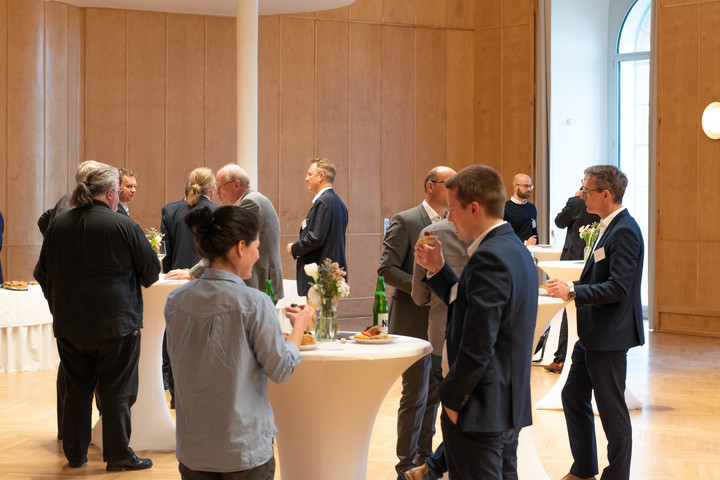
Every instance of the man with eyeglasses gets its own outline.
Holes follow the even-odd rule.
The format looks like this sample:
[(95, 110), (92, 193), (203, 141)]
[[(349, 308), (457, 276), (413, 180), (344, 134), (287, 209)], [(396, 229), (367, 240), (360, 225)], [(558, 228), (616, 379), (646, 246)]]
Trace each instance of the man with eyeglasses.
[[(259, 192), (251, 188), (249, 174), (237, 164), (228, 164), (218, 170), (215, 176), (216, 181), (215, 190), (221, 204), (225, 206), (240, 206), (250, 211), (258, 218), (260, 243), (258, 260), (253, 266), (251, 278), (244, 282), (249, 286), (264, 291), (266, 280), (271, 279), (276, 301), (284, 297), (283, 280), (280, 240), (280, 222), (276, 211), (270, 200)], [(207, 267), (207, 262), (202, 260), (189, 270), (172, 270), (166, 275), (165, 279), (185, 279), (190, 280), (201, 277)]]
[(628, 178), (615, 166), (601, 165), (586, 169), (582, 195), (589, 212), (600, 216), (600, 232), (578, 281), (569, 283), (556, 279), (549, 279), (545, 286), (552, 297), (575, 301), (577, 309), (577, 329), (579, 338), (572, 352), (570, 372), (562, 392), (562, 400), (571, 450), (574, 461), (567, 476), (563, 480), (594, 479), (598, 471), (594, 417), (590, 400), (593, 393), (608, 443), (607, 454), (609, 464), (602, 473), (601, 478), (616, 480), (629, 479), (632, 448), (632, 427), (625, 400), (627, 365), (627, 350), (644, 343), (643, 319), (640, 293), (644, 252), (643, 238), (637, 223), (622, 204)]
[[(422, 229), (445, 218), (449, 203), (448, 191), (445, 187), (445, 181), (457, 173), (452, 169), (444, 166), (438, 166), (429, 171), (424, 179), (424, 201), (419, 205), (394, 215), (391, 219), (384, 238), (382, 255), (377, 273), (385, 279), (386, 284), (394, 287), (389, 306), (389, 332), (428, 340), (429, 306), (417, 306), (411, 296), (414, 264), (414, 248)], [(399, 479), (404, 480), (406, 472), (424, 464), (426, 459), (433, 454), (432, 445), (439, 400), (437, 384), (432, 376), (432, 359), (428, 354), (408, 368), (402, 375), (403, 390), (398, 412), (397, 430), (398, 436), (396, 450), (399, 461), (395, 467)], [(433, 352), (438, 356), (442, 352)]]
[(517, 173), (513, 179), (513, 194), (510, 199), (505, 203), (504, 220), (510, 223), (516, 234), (525, 245), (533, 245), (537, 244), (537, 210), (534, 204), (528, 201), (534, 188), (531, 178), (527, 175), (522, 173)]

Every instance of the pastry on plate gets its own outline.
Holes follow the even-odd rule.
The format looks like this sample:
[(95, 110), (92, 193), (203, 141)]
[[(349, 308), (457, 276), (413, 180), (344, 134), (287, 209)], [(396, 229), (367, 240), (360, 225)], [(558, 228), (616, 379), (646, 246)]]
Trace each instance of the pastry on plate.
[(383, 333), (379, 326), (374, 326), (362, 332), (357, 333), (354, 338), (366, 340), (382, 340), (389, 339), (390, 335)]

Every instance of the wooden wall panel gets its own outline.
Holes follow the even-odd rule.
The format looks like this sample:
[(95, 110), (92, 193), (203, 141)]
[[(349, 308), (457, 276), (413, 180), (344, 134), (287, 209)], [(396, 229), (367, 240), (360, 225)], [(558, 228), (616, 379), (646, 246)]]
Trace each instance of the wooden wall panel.
[(22, 247), (8, 250), (7, 274), (9, 278), (16, 277), (21, 268), (29, 262), (27, 246), (40, 244), (41, 236), (34, 222), (22, 222), (23, 217), (36, 220), (42, 210), (43, 161), (44, 153), (44, 124), (43, 120), (44, 104), (43, 65), (44, 1), (8, 0), (7, 59), (7, 140), (7, 209), (4, 214), (10, 224), (4, 237), (4, 245)]
[(350, 5), (350, 19), (354, 21), (358, 21), (381, 22), (383, 15), (383, 0), (357, 0)]
[(258, 83), (258, 190), (270, 199), (277, 209), (280, 199), (279, 179), (280, 175), (279, 140), (279, 16), (261, 16), (259, 20), (259, 57), (263, 60), (259, 62)]
[(697, 303), (696, 308), (704, 310), (713, 310), (720, 313), (720, 297), (715, 279), (720, 268), (720, 255), (715, 253), (720, 249), (720, 243), (716, 237), (713, 241), (702, 241), (697, 243), (697, 269)]
[(128, 46), (127, 84), (128, 88), (127, 111), (127, 166), (135, 171), (137, 175), (138, 188), (134, 201), (129, 205), (131, 217), (139, 223), (143, 229), (160, 226), (160, 205), (165, 204), (166, 170), (165, 166), (166, 148), (166, 14), (150, 12), (140, 12), (130, 11), (127, 18)]
[(419, 26), (445, 27), (447, 23), (447, 0), (416, 0), (415, 7), (416, 13), (415, 24)]
[(501, 5), (504, 0), (475, 0), (475, 24), (476, 28), (483, 28), (496, 27), (501, 24)]
[[(708, 104), (720, 99), (720, 36), (716, 34), (720, 29), (720, 2), (700, 4), (699, 22), (700, 22), (698, 43), (699, 41), (698, 94), (698, 112), (702, 112)], [(720, 185), (720, 141), (709, 139), (700, 128), (696, 131), (699, 138), (699, 148), (698, 183), (705, 185)], [(704, 201), (705, 192), (701, 190), (698, 205), (698, 237), (700, 241), (711, 242), (720, 239), (720, 222), (712, 221), (705, 221), (705, 219), (713, 218), (718, 214), (712, 207), (714, 202)], [(706, 282), (701, 285), (712, 285), (712, 282)], [(717, 295), (713, 298), (720, 299)]]
[(382, 112), (381, 107), (381, 90), (382, 26), (354, 22), (350, 25), (349, 92), (349, 166), (348, 173), (351, 180), (348, 185), (349, 193), (348, 203), (349, 214), (353, 219), (348, 228), (350, 234), (363, 234), (376, 233), (382, 229), (382, 219), (381, 206), (384, 195), (379, 181), (361, 181), (368, 177), (369, 172), (382, 172), (381, 127)]
[(474, 150), (475, 162), (489, 165), (501, 171), (501, 128), (503, 116), (501, 101), (501, 29), (489, 29), (475, 31), (475, 106), (474, 111), (475, 141)]
[(206, 37), (205, 44), (205, 165), (216, 171), (225, 164), (235, 162), (237, 157), (237, 126), (236, 113), (237, 109), (236, 80), (236, 36), (235, 19), (226, 17), (206, 17), (205, 33)]
[(474, 143), (474, 73), (475, 37), (472, 31), (447, 31), (447, 119), (446, 136), (447, 140), (446, 155), (446, 164), (457, 170), (474, 163), (473, 151)]
[(53, 207), (59, 198), (67, 192), (68, 179), (69, 101), (69, 9), (68, 5), (56, 2), (46, 2), (44, 6), (45, 20), (44, 45), (45, 50), (44, 55), (45, 74), (44, 81), (44, 122), (45, 140), (43, 210)]
[(0, 251), (0, 266), (2, 266), (4, 278), (9, 280), (8, 273), (7, 250), (7, 235), (8, 229), (12, 228), (9, 222), (13, 217), (8, 218), (7, 201), (8, 194), (7, 163), (7, 80), (8, 67), (7, 63), (8, 43), (2, 39), (7, 39), (8, 27), (8, 0), (0, 0), (0, 212), (2, 212), (4, 220), (3, 247)]
[(532, 14), (534, 10), (534, 4), (536, 0), (502, 0), (502, 17), (501, 21), (503, 25), (526, 24), (532, 22)]
[(316, 26), (316, 141), (316, 156), (328, 158), (336, 165), (336, 177), (334, 181), (334, 189), (339, 196), (347, 201), (349, 177), (348, 170), (348, 120), (348, 96), (349, 42), (348, 37), (349, 27), (346, 22), (317, 21)]
[(446, 9), (447, 13), (447, 28), (468, 29), (473, 29), (475, 26), (475, 8), (476, 0), (447, 0), (447, 5)]
[(386, 24), (394, 24), (415, 25), (415, 13), (414, 4), (416, 0), (383, 0), (383, 22)]
[(85, 9), (72, 6), (69, 6), (68, 17), (68, 140), (67, 167), (67, 176), (66, 191), (71, 191), (76, 185), (75, 178), (76, 166), (86, 159), (84, 154), (85, 94), (85, 26), (86, 22), (85, 15)]
[(165, 165), (167, 182), (167, 189), (164, 202), (176, 201), (184, 197), (184, 188), (190, 172), (195, 168), (205, 165), (205, 84), (205, 19), (201, 16), (167, 14), (167, 125), (167, 152)]
[(349, 20), (350, 7), (348, 6), (343, 7), (315, 12), (315, 18), (327, 20), (338, 20), (345, 21)]
[(377, 269), (382, 251), (382, 234), (378, 233), (370, 235), (352, 235), (348, 237), (347, 250), (348, 261), (352, 263), (349, 268), (350, 273), (349, 282), (351, 289), (351, 297), (342, 301), (338, 308), (339, 314), (345, 316), (360, 316), (371, 317), (375, 288), (377, 280)]
[(507, 184), (511, 184), (511, 177), (520, 172), (533, 176), (532, 167), (534, 163), (533, 152), (533, 92), (531, 88), (534, 76), (533, 71), (533, 52), (528, 41), (532, 31), (527, 24), (510, 27), (502, 29), (502, 118), (501, 122), (502, 130), (502, 161), (501, 172)]
[(413, 204), (419, 204), (424, 198), (424, 179), (428, 171), (438, 165), (447, 165), (446, 151), (447, 63), (447, 35), (445, 30), (418, 28), (416, 32), (415, 53), (416, 86), (415, 99), (415, 154), (412, 191), (413, 195)]
[(126, 165), (126, 21), (127, 15), (125, 11), (118, 10), (87, 8), (86, 13), (85, 88), (85, 146), (86, 158), (121, 167)]
[(415, 114), (414, 108), (415, 76), (415, 29), (405, 27), (383, 26), (382, 55), (382, 159), (381, 181), (383, 193), (382, 216), (388, 218), (400, 211), (410, 208), (414, 202), (415, 181), (413, 175), (408, 175), (415, 170), (414, 162), (415, 156), (414, 146)]
[(657, 244), (657, 259), (663, 259), (663, 266), (657, 269), (657, 297), (660, 301), (662, 306), (683, 307), (691, 308), (697, 306), (698, 267), (697, 244), (693, 241), (674, 241), (658, 239)]
[(281, 17), (280, 22), (280, 160), (283, 167), (280, 178), (280, 206), (279, 214), (283, 233), (295, 235), (296, 240), (300, 225), (311, 206), (312, 196), (307, 190), (304, 178), (309, 166), (309, 160), (315, 156), (315, 74), (314, 69), (315, 55), (315, 21), (311, 19)]
[(658, 223), (658, 236), (664, 240), (697, 240), (698, 184), (698, 137), (700, 129), (698, 105), (689, 99), (697, 99), (698, 91), (698, 37), (697, 28), (687, 29), (687, 25), (698, 25), (698, 6), (694, 6), (673, 8), (672, 14), (660, 16), (658, 27), (661, 33), (659, 44), (662, 60), (659, 64), (659, 105), (658, 114), (661, 126), (658, 140), (662, 158), (675, 159), (664, 163), (658, 173), (657, 188), (662, 194), (657, 196), (657, 208), (662, 214)]

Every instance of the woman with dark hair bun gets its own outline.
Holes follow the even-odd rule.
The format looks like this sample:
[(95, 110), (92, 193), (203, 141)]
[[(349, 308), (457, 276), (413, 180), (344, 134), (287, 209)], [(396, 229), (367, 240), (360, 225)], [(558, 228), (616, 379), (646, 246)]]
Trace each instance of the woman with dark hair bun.
[(275, 465), (272, 442), (276, 432), (272, 410), (267, 397), (267, 379), (280, 383), (289, 378), (300, 361), (299, 348), (303, 333), (312, 315), (312, 308), (305, 306), (286, 310), (294, 329), (285, 342), (273, 303), (263, 292), (245, 285), (243, 279), (250, 278), (253, 265), (259, 257), (258, 222), (252, 213), (240, 207), (226, 206), (214, 210), (203, 208), (191, 211), (184, 220), (197, 239), (198, 253), (209, 260), (209, 267), (201, 278), (174, 290), (169, 296), (165, 309), (167, 344), (175, 380), (176, 416), (176, 450), (181, 476), (184, 480), (217, 479), (224, 478), (269, 480), (274, 477)]

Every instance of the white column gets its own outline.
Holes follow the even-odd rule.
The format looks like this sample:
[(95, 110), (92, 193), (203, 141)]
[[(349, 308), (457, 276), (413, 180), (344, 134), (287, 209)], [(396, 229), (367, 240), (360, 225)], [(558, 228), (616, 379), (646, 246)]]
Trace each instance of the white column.
[(257, 188), (258, 182), (257, 154), (258, 136), (258, 0), (237, 0), (237, 15), (236, 19), (237, 39), (237, 158), (236, 163), (245, 169), (249, 175), (252, 187)]

